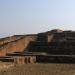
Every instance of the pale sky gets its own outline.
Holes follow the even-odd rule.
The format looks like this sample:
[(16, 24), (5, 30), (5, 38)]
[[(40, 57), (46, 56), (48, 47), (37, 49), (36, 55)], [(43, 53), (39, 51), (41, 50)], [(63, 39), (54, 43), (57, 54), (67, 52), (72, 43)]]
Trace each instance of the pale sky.
[(2, 37), (11, 35), (20, 34), (18, 35), (23, 34), (28, 34), (42, 32), (48, 31), (52, 29), (60, 29), (67, 30), (65, 29), (70, 30), (75, 30), (75, 0), (0, 0), (0, 37)]

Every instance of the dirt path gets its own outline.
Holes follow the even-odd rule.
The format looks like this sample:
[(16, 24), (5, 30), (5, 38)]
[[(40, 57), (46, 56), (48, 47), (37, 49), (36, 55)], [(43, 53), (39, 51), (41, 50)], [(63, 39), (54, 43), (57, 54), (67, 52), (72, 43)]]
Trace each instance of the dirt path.
[(15, 66), (7, 70), (2, 71), (0, 74), (1, 75), (75, 75), (75, 64), (25, 64), (23, 65)]

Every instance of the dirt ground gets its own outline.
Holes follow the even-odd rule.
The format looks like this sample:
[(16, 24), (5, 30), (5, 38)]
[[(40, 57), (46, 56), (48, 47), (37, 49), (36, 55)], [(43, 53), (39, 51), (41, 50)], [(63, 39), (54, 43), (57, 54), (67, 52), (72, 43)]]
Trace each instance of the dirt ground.
[(47, 64), (49, 63), (41, 64), (43, 63), (39, 64), (37, 63), (35, 64), (30, 64), (18, 65), (11, 67), (7, 69), (1, 71), (0, 74), (1, 75), (75, 75), (75, 64)]

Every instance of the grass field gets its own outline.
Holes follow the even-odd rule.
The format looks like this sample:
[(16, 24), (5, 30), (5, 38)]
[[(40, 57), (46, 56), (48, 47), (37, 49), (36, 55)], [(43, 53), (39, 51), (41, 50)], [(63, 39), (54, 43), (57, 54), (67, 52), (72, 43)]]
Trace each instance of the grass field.
[(40, 63), (42, 64), (35, 63), (37, 64), (29, 64), (19, 65), (18, 67), (18, 65), (11, 67), (6, 70), (6, 69), (1, 71), (0, 74), (1, 75), (75, 75), (75, 64), (46, 64), (48, 63), (44, 64)]

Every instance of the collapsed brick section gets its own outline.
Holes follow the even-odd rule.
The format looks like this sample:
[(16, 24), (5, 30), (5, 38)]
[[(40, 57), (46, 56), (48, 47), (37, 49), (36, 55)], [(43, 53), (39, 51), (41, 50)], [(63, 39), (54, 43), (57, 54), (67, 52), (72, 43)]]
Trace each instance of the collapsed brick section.
[(8, 43), (0, 47), (0, 56), (5, 56), (7, 52), (8, 53), (17, 52), (22, 52), (24, 49), (25, 51), (25, 49), (28, 45), (30, 41), (35, 41), (37, 37), (35, 36), (25, 36), (19, 39)]

